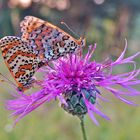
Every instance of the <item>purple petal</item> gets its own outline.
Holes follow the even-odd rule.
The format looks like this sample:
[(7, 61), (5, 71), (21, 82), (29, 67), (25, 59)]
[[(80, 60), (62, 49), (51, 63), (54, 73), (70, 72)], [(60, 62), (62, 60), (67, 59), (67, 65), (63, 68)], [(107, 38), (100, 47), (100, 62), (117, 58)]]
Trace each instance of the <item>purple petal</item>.
[(90, 117), (97, 126), (99, 126), (99, 124), (95, 117), (94, 116), (93, 112), (89, 110), (88, 109), (88, 113)]

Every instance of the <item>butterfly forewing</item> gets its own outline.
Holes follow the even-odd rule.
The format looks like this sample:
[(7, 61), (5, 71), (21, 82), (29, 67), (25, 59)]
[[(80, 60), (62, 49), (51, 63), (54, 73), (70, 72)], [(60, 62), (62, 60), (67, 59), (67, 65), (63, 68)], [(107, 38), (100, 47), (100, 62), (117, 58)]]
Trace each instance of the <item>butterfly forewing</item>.
[(27, 89), (31, 87), (33, 80), (33, 78), (32, 78), (35, 72), (38, 67), (37, 52), (30, 46), (26, 44), (28, 43), (23, 42), (19, 37), (11, 36), (7, 36), (1, 39), (0, 40), (0, 46), (2, 51), (2, 55), (4, 59), (7, 66), (16, 82), (17, 82), (18, 86), (18, 88), (22, 91)]
[(53, 60), (65, 55), (65, 54), (74, 52), (75, 51), (83, 46), (83, 41), (85, 41), (86, 40), (82, 39), (77, 40), (59, 28), (55, 26), (48, 22), (42, 20), (35, 17), (29, 16), (28, 16), (20, 23), (22, 34), (22, 39), (27, 42), (32, 46), (34, 46), (34, 49), (38, 51), (38, 56), (40, 60), (43, 60), (48, 61)]

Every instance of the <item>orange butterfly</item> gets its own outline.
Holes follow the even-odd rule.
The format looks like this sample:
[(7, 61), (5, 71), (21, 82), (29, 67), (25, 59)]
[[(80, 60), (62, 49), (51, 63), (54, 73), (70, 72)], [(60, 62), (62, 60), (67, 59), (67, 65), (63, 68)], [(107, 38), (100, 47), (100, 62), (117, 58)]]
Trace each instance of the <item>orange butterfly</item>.
[(32, 16), (27, 16), (21, 23), (20, 25), (22, 34), (22, 40), (29, 43), (29, 45), (33, 46), (38, 52), (39, 53), (38, 55), (40, 59), (44, 61), (48, 61), (53, 60), (65, 55), (65, 54), (74, 52), (74, 51), (85, 46), (85, 38), (81, 38), (77, 40), (61, 29), (48, 22)]
[(30, 88), (35, 81), (33, 78), (33, 76), (38, 69), (46, 64), (51, 60), (54, 60), (69, 53), (75, 52), (77, 50), (85, 46), (85, 38), (81, 38), (77, 40), (61, 29), (55, 26), (48, 22), (32, 16), (27, 16), (21, 23), (20, 25), (22, 34), (21, 39), (20, 37), (12, 36), (7, 36), (1, 39), (0, 40), (0, 46), (2, 51), (2, 55), (8, 68), (16, 82), (20, 91), (24, 91)]

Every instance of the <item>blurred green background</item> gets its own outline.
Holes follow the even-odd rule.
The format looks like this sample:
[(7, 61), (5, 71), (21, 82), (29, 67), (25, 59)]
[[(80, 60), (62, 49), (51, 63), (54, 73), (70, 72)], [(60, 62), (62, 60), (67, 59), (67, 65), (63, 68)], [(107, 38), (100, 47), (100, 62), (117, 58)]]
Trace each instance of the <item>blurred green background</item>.
[[(127, 38), (128, 42), (128, 48), (126, 56), (131, 55), (140, 50), (140, 1), (138, 0), (67, 0), (0, 0), (0, 37), (8, 35), (15, 35), (20, 36), (19, 22), (27, 15), (32, 15), (48, 21), (58, 26), (74, 36), (65, 26), (60, 24), (61, 21), (66, 22), (75, 33), (79, 36), (85, 35), (87, 40), (87, 45), (92, 44), (96, 42), (98, 44), (94, 57), (99, 62), (103, 60), (107, 57), (117, 58), (123, 50), (125, 44), (123, 39)], [(9, 117), (10, 112), (4, 109), (4, 100), (11, 98), (10, 92), (14, 92), (11, 86), (5, 83), (0, 83), (0, 140), (73, 140), (82, 140), (82, 136), (80, 128), (80, 121), (76, 118), (66, 113), (59, 107), (58, 102), (47, 103), (21, 120), (14, 129), (12, 127), (13, 119)], [(99, 127), (95, 126), (95, 125), (88, 116), (85, 119), (87, 135), (89, 140), (140, 140), (140, 107), (132, 107), (127, 105), (116, 99), (109, 93), (102, 91), (108, 97), (112, 100), (108, 103), (101, 102), (103, 112), (107, 114), (113, 120), (109, 122), (98, 116), (97, 117), (100, 123)], [(12, 79), (9, 72), (6, 67), (0, 53), (0, 72), (3, 73)], [(135, 101), (139, 103), (140, 98), (136, 97)], [(138, 64), (139, 66), (140, 59), (137, 59)], [(124, 67), (123, 70), (127, 70), (128, 67)]]

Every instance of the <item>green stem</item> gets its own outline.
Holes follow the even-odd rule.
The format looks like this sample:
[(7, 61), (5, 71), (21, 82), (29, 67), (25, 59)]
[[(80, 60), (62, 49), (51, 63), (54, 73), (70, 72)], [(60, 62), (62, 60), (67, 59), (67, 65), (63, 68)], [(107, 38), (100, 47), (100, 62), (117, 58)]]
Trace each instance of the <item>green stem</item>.
[(81, 128), (83, 136), (83, 140), (87, 140), (85, 129), (84, 121), (85, 120), (81, 119), (81, 123), (79, 124), (81, 124)]

